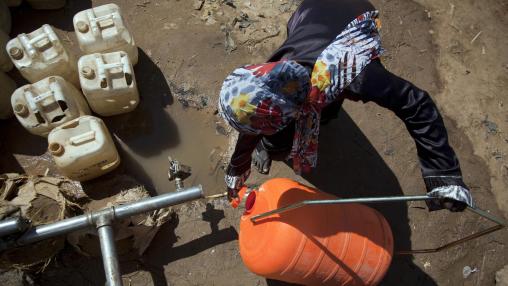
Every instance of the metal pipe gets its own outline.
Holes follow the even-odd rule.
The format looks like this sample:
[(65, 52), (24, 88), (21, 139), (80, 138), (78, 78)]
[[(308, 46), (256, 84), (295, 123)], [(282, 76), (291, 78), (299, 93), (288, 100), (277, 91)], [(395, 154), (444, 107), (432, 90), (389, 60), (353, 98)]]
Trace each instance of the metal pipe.
[(85, 228), (90, 225), (88, 219), (88, 215), (83, 215), (75, 217), (66, 219), (50, 224), (38, 226), (29, 230), (22, 236), (15, 242), (18, 246), (30, 244), (57, 236), (62, 235)]
[(106, 215), (103, 215), (98, 218), (97, 223), (97, 230), (99, 238), (100, 243), (104, 269), (106, 280), (106, 285), (111, 286), (121, 286), (123, 285), (117, 254), (115, 243), (114, 234), (112, 224), (112, 218)]
[(166, 207), (171, 205), (175, 205), (183, 203), (189, 201), (198, 199), (203, 197), (203, 191), (201, 185), (198, 186), (187, 188), (177, 192), (173, 192), (145, 199), (129, 204), (119, 206), (115, 208), (115, 217), (118, 219), (129, 217), (133, 215), (158, 209)]
[[(122, 286), (121, 274), (116, 250), (112, 222), (116, 219), (121, 219), (142, 213), (151, 211), (201, 198), (203, 197), (203, 191), (201, 186), (181, 190), (175, 193), (169, 193), (145, 199), (135, 202), (115, 207), (111, 207), (79, 216), (67, 219), (51, 224), (36, 227), (28, 231), (21, 237), (14, 242), (4, 243), (0, 243), (0, 251), (5, 249), (28, 244), (68, 233), (95, 225), (97, 229), (101, 247), (104, 269), (108, 286)], [(11, 231), (12, 227), (6, 222), (5, 230)]]
[(20, 217), (13, 217), (15, 218), (10, 218), (0, 221), (0, 237), (1, 237), (5, 236), (24, 231), (25, 230), (30, 226), (30, 221), (22, 218)]
[(424, 201), (430, 199), (430, 197), (425, 195), (419, 196), (409, 196), (387, 197), (360, 198), (337, 199), (327, 200), (307, 200), (296, 203), (270, 211), (259, 214), (251, 217), (251, 221), (255, 222), (260, 219), (276, 214), (285, 212), (294, 209), (309, 205), (318, 205), (339, 204), (362, 203), (378, 203), (393, 202), (416, 201)]
[(198, 199), (203, 197), (203, 192), (201, 186), (196, 186), (177, 192), (160, 195), (120, 206), (107, 208), (87, 214), (67, 219), (51, 224), (38, 226), (29, 230), (21, 237), (17, 240), (14, 246), (19, 246), (29, 244), (57, 236), (66, 234), (84, 228), (94, 226), (98, 218), (103, 215), (114, 215), (114, 219), (120, 219), (169, 206), (183, 203), (187, 201)]

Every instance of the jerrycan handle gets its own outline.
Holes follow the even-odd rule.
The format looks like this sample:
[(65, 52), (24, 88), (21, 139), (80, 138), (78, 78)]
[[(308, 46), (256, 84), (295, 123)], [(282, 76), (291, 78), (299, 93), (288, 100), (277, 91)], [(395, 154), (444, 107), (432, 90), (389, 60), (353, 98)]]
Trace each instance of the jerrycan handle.
[(132, 82), (132, 71), (131, 66), (128, 59), (127, 54), (123, 53), (121, 55), (120, 62), (112, 63), (107, 63), (109, 64), (104, 63), (103, 59), (101, 55), (96, 55), (96, 64), (98, 71), (98, 76), (100, 80), (100, 84), (102, 88), (106, 88), (108, 86), (107, 81), (107, 77), (111, 70), (116, 68), (120, 68), (126, 79), (126, 82), (129, 87)]
[(92, 130), (85, 133), (75, 136), (71, 137), (69, 140), (72, 145), (75, 146), (81, 145), (88, 142), (95, 140), (95, 131)]
[(36, 36), (30, 39), (28, 37), (26, 34), (23, 34), (19, 35), (19, 39), (23, 47), (32, 58), (37, 52), (36, 48), (33, 46), (38, 43), (39, 43), (44, 40), (46, 40), (54, 45), (57, 41), (58, 43), (58, 38), (57, 36), (52, 29), (48, 24), (44, 24), (42, 27), (43, 31), (43, 33)]
[(60, 85), (56, 82), (55, 78), (51, 77), (53, 78), (49, 78), (49, 91), (43, 93), (36, 96), (33, 93), (30, 89), (25, 89), (25, 98), (31, 110), (35, 111), (35, 112), (39, 111), (38, 105), (42, 101), (50, 97), (52, 97), (55, 102), (60, 101), (66, 101), (63, 96), (63, 92)]
[[(306, 206), (315, 205), (345, 204), (358, 203), (375, 203), (398, 202), (421, 201), (433, 200), (437, 198), (424, 195), (420, 196), (405, 196), (383, 197), (357, 198), (323, 200), (306, 200), (253, 216), (249, 219), (254, 223), (255, 223), (264, 218)], [(487, 212), (475, 207), (468, 206), (466, 209), (488, 220), (497, 224), (497, 225), (488, 228), (452, 242), (448, 243), (436, 248), (396, 251), (396, 254), (403, 255), (408, 255), (426, 253), (436, 253), (455, 246), (497, 231), (506, 227), (506, 223), (501, 219), (494, 216)]]
[(92, 34), (96, 37), (102, 37), (101, 30), (112, 26), (116, 29), (113, 30), (115, 31), (114, 36), (120, 34), (119, 27), (121, 26), (122, 20), (120, 15), (117, 10), (105, 15), (97, 17), (92, 9), (89, 9), (86, 14), (90, 25)]

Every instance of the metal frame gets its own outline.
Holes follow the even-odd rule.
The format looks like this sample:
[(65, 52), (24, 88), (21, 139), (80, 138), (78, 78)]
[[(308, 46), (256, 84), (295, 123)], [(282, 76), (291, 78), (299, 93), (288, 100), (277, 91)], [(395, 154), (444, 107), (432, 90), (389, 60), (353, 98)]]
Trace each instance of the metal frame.
[[(82, 229), (95, 226), (99, 237), (107, 285), (112, 286), (119, 286), (123, 285), (116, 249), (112, 225), (115, 220), (125, 218), (142, 213), (198, 199), (203, 198), (203, 191), (201, 185), (178, 191), (144, 199), (131, 203), (123, 205), (110, 207), (86, 214), (62, 220), (51, 224), (38, 226), (29, 230), (16, 240), (8, 242), (0, 246), (0, 251), (10, 248), (22, 246), (69, 233)], [(14, 229), (11, 225), (17, 226), (22, 224), (8, 221), (6, 225), (8, 230)]]
[[(264, 218), (306, 206), (317, 205), (345, 204), (358, 203), (377, 203), (398, 202), (421, 201), (433, 200), (437, 198), (424, 195), (419, 196), (406, 196), (384, 197), (356, 198), (341, 199), (321, 200), (306, 200), (256, 215), (252, 216), (250, 220), (255, 223)], [(497, 225), (470, 235), (455, 241), (448, 243), (436, 248), (409, 250), (397, 251), (396, 254), (403, 255), (407, 255), (425, 253), (435, 253), (452, 247), (502, 229), (506, 226), (506, 222), (478, 208), (468, 206), (468, 210), (497, 224)]]

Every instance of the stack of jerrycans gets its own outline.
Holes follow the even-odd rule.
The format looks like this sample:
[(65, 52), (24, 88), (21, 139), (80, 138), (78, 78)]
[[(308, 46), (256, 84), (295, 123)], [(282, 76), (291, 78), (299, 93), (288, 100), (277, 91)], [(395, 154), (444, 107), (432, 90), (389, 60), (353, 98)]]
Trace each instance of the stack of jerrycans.
[[(110, 116), (125, 113), (133, 110), (139, 104), (139, 97), (132, 64), (137, 62), (138, 55), (136, 46), (132, 36), (125, 26), (119, 7), (114, 4), (107, 4), (82, 11), (75, 15), (73, 21), (80, 49), (86, 54), (78, 60), (79, 82), (84, 95), (92, 111), (102, 116)], [(111, 136), (102, 120), (92, 116), (83, 116), (56, 128), (48, 136), (49, 150), (62, 173), (75, 180), (85, 181), (109, 172), (117, 167), (120, 163), (120, 158)]]
[[(91, 112), (85, 99), (77, 87), (79, 83), (76, 58), (63, 44), (51, 26), (43, 25), (42, 27), (28, 34), (21, 34), (7, 43), (6, 50), (14, 65), (27, 80), (32, 83), (23, 86), (14, 91), (10, 99), (12, 108), (16, 117), (23, 127), (35, 135), (47, 137), (50, 142), (54, 141), (52, 134), (60, 134), (56, 130), (62, 127), (69, 131), (76, 121), (93, 121), (102, 126), (102, 128), (95, 128), (92, 137), (86, 129), (77, 131), (88, 135), (87, 140), (75, 140), (76, 134), (60, 141), (62, 145), (61, 152), (55, 153), (49, 148), (56, 164), (62, 174), (76, 180), (91, 179), (111, 170), (118, 165), (119, 157), (112, 140), (103, 140), (111, 137), (104, 124), (100, 119), (88, 116)], [(72, 170), (73, 165), (88, 171), (79, 173)], [(116, 158), (106, 157), (110, 153), (116, 154)], [(102, 166), (99, 170), (89, 167), (98, 165)], [(94, 149), (90, 146), (100, 146)], [(52, 148), (56, 145), (49, 143)], [(57, 136), (58, 140), (63, 136)]]
[[(80, 12), (74, 16), (74, 24), (80, 48), (88, 54), (80, 58), (78, 67), (75, 57), (61, 42), (51, 26), (46, 25), (29, 34), (22, 34), (9, 42), (6, 48), (7, 53), (16, 67), (25, 78), (32, 83), (17, 89), (11, 97), (11, 105), (18, 120), (30, 132), (37, 135), (48, 137), (49, 151), (61, 173), (75, 180), (84, 181), (92, 179), (111, 171), (119, 165), (120, 158), (108, 129), (102, 120), (90, 115), (88, 104), (95, 113), (104, 116), (109, 116), (129, 112), (138, 105), (139, 99), (131, 58), (137, 62), (137, 48), (131, 35), (125, 26), (118, 5), (108, 4)], [(76, 88), (80, 83), (85, 97)]]
[(136, 108), (139, 102), (139, 97), (133, 69), (133, 63), (137, 63), (138, 53), (134, 40), (123, 20), (120, 9), (116, 4), (108, 4), (76, 13), (73, 20), (80, 49), (87, 54), (79, 59), (78, 63), (79, 77), (82, 90), (89, 103), (92, 110), (96, 113), (103, 116), (110, 116), (129, 112)]
[(8, 42), (5, 49), (14, 65), (31, 84), (24, 85), (13, 92), (10, 98), (10, 104), (18, 120), (31, 134), (47, 137), (48, 133), (56, 126), (90, 112), (88, 105), (75, 85), (79, 83), (75, 58), (64, 46), (51, 26), (43, 25), (42, 27), (28, 34), (23, 33)]

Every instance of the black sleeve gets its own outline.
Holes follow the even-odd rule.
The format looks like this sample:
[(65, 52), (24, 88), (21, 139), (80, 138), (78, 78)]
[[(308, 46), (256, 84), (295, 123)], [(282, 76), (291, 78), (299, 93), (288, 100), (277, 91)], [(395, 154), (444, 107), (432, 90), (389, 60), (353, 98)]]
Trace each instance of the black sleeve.
[(252, 154), (258, 143), (261, 140), (262, 136), (258, 135), (252, 135), (244, 134), (240, 133), (235, 147), (235, 150), (231, 157), (230, 162), (225, 173), (230, 176), (240, 176), (244, 174), (250, 170)]
[(435, 104), (427, 92), (420, 89), (411, 83), (387, 71), (379, 60), (373, 60), (353, 81), (346, 90), (346, 98), (367, 102), (372, 101), (383, 107), (387, 108), (394, 112), (405, 124), (416, 145), (421, 167), (427, 190), (431, 192), (432, 188), (448, 185), (463, 185), (459, 163), (455, 153), (449, 144), (447, 132), (442, 118)]

